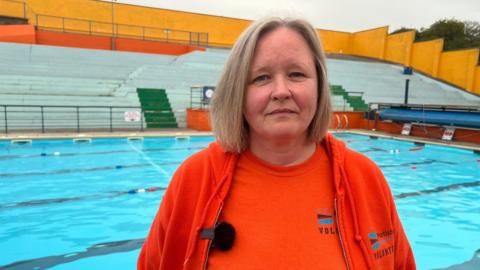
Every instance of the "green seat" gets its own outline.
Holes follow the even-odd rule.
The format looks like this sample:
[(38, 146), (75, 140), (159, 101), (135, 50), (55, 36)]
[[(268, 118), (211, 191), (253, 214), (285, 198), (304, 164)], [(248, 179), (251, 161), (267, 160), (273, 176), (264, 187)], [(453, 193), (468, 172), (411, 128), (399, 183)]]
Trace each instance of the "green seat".
[(366, 111), (368, 110), (368, 106), (365, 102), (361, 96), (354, 95), (350, 95), (341, 85), (330, 85), (330, 88), (332, 95), (342, 96), (354, 111)]
[(137, 92), (144, 115), (144, 117), (147, 128), (177, 128), (178, 124), (175, 117), (173, 112), (168, 98), (165, 89), (137, 88)]

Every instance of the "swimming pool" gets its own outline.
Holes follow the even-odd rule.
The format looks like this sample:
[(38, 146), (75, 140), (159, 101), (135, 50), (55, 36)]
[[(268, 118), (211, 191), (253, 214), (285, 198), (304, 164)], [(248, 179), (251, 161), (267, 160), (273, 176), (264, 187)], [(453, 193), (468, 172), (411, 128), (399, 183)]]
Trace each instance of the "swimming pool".
[[(35, 140), (30, 144), (19, 145), (6, 141), (0, 141), (0, 261), (0, 269), (134, 269), (139, 250), (173, 172), (186, 157), (204, 148), (212, 141), (213, 137), (191, 137), (190, 139), (160, 138), (147, 138), (143, 140), (111, 139), (94, 139), (76, 143), (71, 140)], [(470, 261), (480, 245), (475, 239), (480, 239), (480, 156), (470, 151), (430, 145), (422, 146), (413, 143), (383, 139), (375, 139), (360, 135), (342, 133), (335, 135), (347, 143), (350, 147), (367, 155), (381, 167), (389, 182), (396, 199), (397, 207), (416, 256), (418, 269), (440, 269)]]

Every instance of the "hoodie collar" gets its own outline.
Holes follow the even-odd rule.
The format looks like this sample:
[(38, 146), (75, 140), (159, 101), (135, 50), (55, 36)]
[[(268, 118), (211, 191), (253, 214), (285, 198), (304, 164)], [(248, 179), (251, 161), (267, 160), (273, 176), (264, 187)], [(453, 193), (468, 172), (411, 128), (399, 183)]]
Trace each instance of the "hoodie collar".
[[(239, 155), (235, 153), (225, 152), (218, 143), (214, 142), (208, 146), (209, 154), (209, 165), (211, 166), (213, 175), (214, 186), (223, 185), (223, 186), (216, 195), (219, 195), (222, 202), (228, 192), (235, 168)], [(332, 165), (332, 169), (334, 180), (335, 190), (339, 196), (343, 196), (345, 192), (343, 182), (347, 179), (343, 179), (341, 170), (343, 170), (345, 161), (345, 156), (347, 149), (345, 143), (335, 138), (332, 134), (328, 133), (322, 141), (325, 146)], [(229, 179), (224, 179), (226, 177)]]
[(322, 140), (326, 147), (328, 155), (332, 164), (332, 169), (334, 181), (335, 189), (338, 196), (343, 196), (345, 192), (343, 182), (347, 179), (343, 179), (342, 175), (342, 171), (344, 167), (345, 159), (346, 149), (345, 143), (337, 139), (330, 133), (325, 136), (326, 137)]

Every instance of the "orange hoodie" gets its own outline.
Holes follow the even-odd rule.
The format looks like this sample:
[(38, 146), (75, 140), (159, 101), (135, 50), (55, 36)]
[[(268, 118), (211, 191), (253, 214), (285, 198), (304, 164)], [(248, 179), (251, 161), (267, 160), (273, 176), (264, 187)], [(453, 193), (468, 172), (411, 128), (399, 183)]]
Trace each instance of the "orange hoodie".
[[(205, 269), (211, 240), (200, 238), (200, 230), (214, 226), (221, 211), (233, 177), (238, 155), (224, 152), (217, 143), (212, 143), (208, 148), (188, 158), (176, 171), (164, 196), (162, 202), (140, 254), (137, 266), (138, 270), (148, 270)], [(364, 156), (346, 148), (344, 143), (328, 134), (323, 141), (331, 160), (335, 189), (335, 205), (340, 238), (348, 269), (384, 269), (407, 270), (416, 269), (413, 254), (399, 219), (389, 187), (378, 167), (370, 160)]]

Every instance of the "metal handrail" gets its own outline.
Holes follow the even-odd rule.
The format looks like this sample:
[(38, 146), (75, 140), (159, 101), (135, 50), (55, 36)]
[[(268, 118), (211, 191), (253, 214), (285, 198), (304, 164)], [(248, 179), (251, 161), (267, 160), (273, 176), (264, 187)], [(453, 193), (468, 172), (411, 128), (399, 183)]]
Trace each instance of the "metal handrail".
[[(352, 94), (356, 96), (359, 96), (363, 98), (364, 92), (360, 91), (337, 91), (332, 89), (330, 90), (332, 94), (338, 93), (339, 94), (346, 93), (348, 95)], [(347, 100), (344, 97), (343, 100), (343, 111), (346, 111)]]
[(369, 107), (371, 107), (376, 104), (378, 109), (383, 108), (401, 108), (418, 109), (422, 109), (442, 111), (455, 111), (476, 112), (480, 112), (480, 106), (473, 106), (453, 105), (431, 104), (414, 104), (392, 103), (371, 103), (370, 102)]
[[(37, 29), (61, 30), (61, 32), (68, 33), (87, 33), (90, 35), (108, 35), (114, 37), (126, 37), (144, 40), (159, 41), (174, 42), (187, 43), (191, 45), (202, 46), (208, 46), (208, 32), (196, 32), (181, 30), (166, 28), (147, 27), (138, 25), (122, 24), (107, 22), (56, 16), (40, 14), (35, 14), (35, 25)], [(84, 27), (69, 28), (64, 26), (70, 22), (86, 23)], [(54, 25), (49, 25), (40, 21), (44, 18), (51, 18), (59, 21)], [(92, 26), (102, 27), (103, 25), (107, 30), (107, 26), (110, 31), (100, 31), (92, 29)], [(184, 35), (185, 39), (174, 38), (179, 35)], [(162, 37), (161, 36), (150, 33), (160, 33)], [(127, 29), (122, 33), (121, 29)], [(131, 34), (135, 32), (139, 34)]]
[[(360, 91), (345, 91), (345, 93), (350, 94), (358, 94), (363, 96), (364, 92)], [(330, 90), (333, 92), (339, 92), (340, 94), (340, 91), (334, 90)]]
[(13, 0), (0, 0), (2, 2), (10, 2), (21, 5), (22, 7), (23, 5), (23, 17), (21, 18), (25, 19), (26, 17), (26, 3), (24, 2)]
[[(40, 131), (44, 133), (48, 130), (62, 131), (69, 130), (74, 130), (77, 132), (88, 130), (107, 130), (111, 132), (115, 130), (139, 130), (143, 131), (147, 123), (144, 114), (145, 113), (168, 112), (164, 110), (146, 110), (141, 107), (135, 106), (94, 106), (42, 105), (0, 105), (0, 133), (8, 133), (13, 130), (20, 131)], [(126, 122), (124, 118), (125, 111), (136, 111), (140, 113), (140, 117), (139, 121), (131, 122)], [(147, 122), (150, 124), (164, 124), (170, 122)]]
[(204, 87), (208, 87), (210, 88), (214, 86), (199, 85), (195, 85), (197, 86), (192, 86), (190, 89), (190, 107), (188, 108), (195, 109), (208, 109), (210, 104), (210, 98), (206, 98), (204, 95)]

